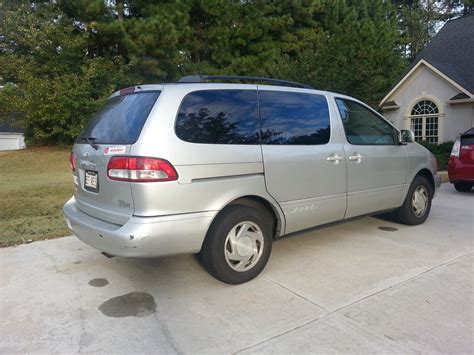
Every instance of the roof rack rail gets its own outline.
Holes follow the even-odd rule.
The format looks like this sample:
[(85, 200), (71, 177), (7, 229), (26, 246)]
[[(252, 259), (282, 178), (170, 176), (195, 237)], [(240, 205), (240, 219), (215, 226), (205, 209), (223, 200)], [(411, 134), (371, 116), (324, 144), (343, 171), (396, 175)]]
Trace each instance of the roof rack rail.
[(257, 81), (278, 84), (284, 86), (288, 86), (304, 88), (309, 89), (315, 89), (311, 86), (306, 84), (289, 81), (269, 78), (262, 77), (244, 76), (237, 76), (215, 75), (188, 75), (190, 76), (185, 76), (180, 79), (178, 83), (201, 83), (206, 82), (210, 80), (228, 80), (251, 81)]

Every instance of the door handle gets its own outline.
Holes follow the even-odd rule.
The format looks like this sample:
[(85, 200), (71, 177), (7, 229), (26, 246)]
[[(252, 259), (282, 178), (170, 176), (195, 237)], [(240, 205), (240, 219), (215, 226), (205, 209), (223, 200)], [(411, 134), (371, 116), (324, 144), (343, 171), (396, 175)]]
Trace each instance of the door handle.
[(333, 153), (326, 158), (327, 161), (332, 163), (337, 164), (344, 159), (341, 157), (337, 154)]
[(362, 162), (363, 156), (359, 154), (361, 153), (354, 153), (354, 154), (349, 156), (348, 158), (350, 161), (354, 161), (358, 163)]

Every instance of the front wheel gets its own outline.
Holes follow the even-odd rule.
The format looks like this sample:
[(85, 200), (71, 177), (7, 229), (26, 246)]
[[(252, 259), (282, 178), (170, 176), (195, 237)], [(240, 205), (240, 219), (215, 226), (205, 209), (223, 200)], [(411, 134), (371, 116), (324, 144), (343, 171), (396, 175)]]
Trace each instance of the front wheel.
[(454, 183), (454, 186), (457, 191), (462, 192), (470, 192), (473, 184), (469, 183)]
[(272, 244), (273, 219), (267, 211), (243, 205), (236, 205), (225, 208), (216, 218), (208, 232), (200, 254), (203, 265), (211, 275), (223, 282), (231, 284), (241, 284), (254, 278), (263, 270), (270, 256)]
[(413, 181), (411, 185), (406, 198), (402, 206), (395, 212), (395, 216), (398, 222), (409, 225), (418, 225), (424, 223), (428, 216), (430, 211), (433, 194), (433, 188), (425, 177), (421, 176), (417, 176)]

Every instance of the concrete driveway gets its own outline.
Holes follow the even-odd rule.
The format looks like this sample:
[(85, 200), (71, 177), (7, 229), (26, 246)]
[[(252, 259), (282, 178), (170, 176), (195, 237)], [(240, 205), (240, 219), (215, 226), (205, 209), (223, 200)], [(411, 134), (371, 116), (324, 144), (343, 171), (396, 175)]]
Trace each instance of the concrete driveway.
[(371, 217), (301, 233), (276, 242), (268, 265), (260, 277), (244, 285), (228, 286), (208, 276), (195, 256), (182, 256), (151, 260), (133, 260), (105, 257), (73, 237), (69, 237), (0, 250), (0, 353), (28, 352), (63, 353), (217, 353), (402, 352), (431, 352), (474, 353), (474, 194), (457, 193), (449, 183), (443, 185), (434, 203), (429, 220), (422, 226), (410, 227)]

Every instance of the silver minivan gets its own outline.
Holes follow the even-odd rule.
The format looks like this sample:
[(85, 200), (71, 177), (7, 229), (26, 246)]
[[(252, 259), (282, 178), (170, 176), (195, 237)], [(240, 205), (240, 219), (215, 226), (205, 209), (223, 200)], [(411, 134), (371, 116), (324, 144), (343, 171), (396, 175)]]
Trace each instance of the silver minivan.
[[(328, 223), (383, 211), (391, 211), (399, 222), (410, 225), (422, 224), (428, 216), (435, 190), (440, 184), (436, 160), (430, 152), (415, 142), (410, 131), (399, 131), (374, 110), (354, 98), (334, 93), (315, 90), (303, 84), (262, 78), (213, 76), (192, 76), (181, 79), (179, 83), (129, 87), (112, 94), (103, 108), (92, 118), (75, 143), (70, 158), (76, 194), (65, 204), (63, 211), (68, 228), (82, 241), (110, 255), (129, 257), (153, 257), (185, 253), (200, 253), (203, 266), (216, 278), (230, 284), (243, 283), (255, 277), (263, 270), (270, 256), (273, 240), (287, 234)], [(241, 83), (249, 81), (268, 85)]]

